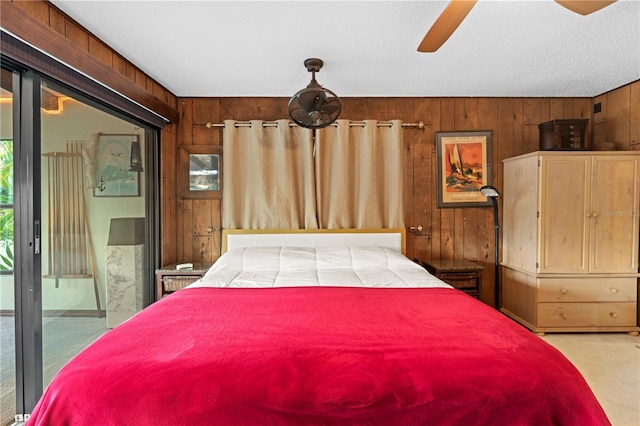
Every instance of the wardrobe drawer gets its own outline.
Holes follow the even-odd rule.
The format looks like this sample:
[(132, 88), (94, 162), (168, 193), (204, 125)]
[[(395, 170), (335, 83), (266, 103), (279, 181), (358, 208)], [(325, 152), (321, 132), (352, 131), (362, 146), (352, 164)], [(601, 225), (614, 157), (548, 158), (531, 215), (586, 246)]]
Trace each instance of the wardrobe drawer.
[(539, 303), (537, 307), (538, 320), (536, 324), (540, 327), (605, 327), (636, 326), (636, 303)]
[(637, 297), (637, 282), (636, 278), (540, 278), (538, 281), (538, 302), (635, 302)]

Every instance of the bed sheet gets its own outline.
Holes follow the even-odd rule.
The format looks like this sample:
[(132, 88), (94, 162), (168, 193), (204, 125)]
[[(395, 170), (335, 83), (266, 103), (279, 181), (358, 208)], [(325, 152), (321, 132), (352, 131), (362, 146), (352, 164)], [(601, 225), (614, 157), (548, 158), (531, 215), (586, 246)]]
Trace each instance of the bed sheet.
[(248, 247), (229, 250), (212, 266), (202, 279), (191, 285), (195, 287), (233, 287), (250, 288), (255, 287), (330, 286), (353, 287), (451, 287), (427, 272), (425, 269), (395, 250), (382, 247), (325, 247), (315, 248), (293, 247)]

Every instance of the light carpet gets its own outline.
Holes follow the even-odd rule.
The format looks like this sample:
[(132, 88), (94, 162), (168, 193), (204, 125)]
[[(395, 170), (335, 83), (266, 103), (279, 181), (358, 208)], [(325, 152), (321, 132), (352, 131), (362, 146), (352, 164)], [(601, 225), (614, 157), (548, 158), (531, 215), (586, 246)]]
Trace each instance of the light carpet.
[(574, 334), (547, 334), (541, 337), (565, 355), (578, 369), (583, 375), (614, 426), (640, 426), (640, 337), (622, 333), (576, 333)]

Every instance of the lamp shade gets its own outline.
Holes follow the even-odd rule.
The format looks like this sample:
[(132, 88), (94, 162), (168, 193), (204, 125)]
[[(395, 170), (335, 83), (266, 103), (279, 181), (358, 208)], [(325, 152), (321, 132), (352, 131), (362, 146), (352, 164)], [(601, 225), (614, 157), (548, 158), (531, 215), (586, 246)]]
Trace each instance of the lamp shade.
[(498, 191), (495, 187), (488, 185), (486, 185), (480, 188), (480, 192), (485, 196), (491, 198), (495, 198), (499, 196), (500, 195)]

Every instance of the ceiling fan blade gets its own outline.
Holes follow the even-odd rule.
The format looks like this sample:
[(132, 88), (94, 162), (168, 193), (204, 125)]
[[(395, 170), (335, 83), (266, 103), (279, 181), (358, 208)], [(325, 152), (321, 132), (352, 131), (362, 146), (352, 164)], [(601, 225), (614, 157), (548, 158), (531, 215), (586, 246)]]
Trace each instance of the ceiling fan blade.
[(451, 0), (443, 12), (436, 20), (423, 39), (418, 48), (418, 52), (434, 52), (442, 46), (454, 32), (477, 2), (477, 0)]
[(309, 112), (306, 111), (298, 106), (297, 106), (290, 108), (290, 116), (297, 122), (301, 122), (307, 125), (310, 121), (309, 116)]
[(338, 111), (340, 107), (340, 105), (332, 103), (324, 103), (320, 109), (321, 110), (323, 114), (331, 115)]
[(604, 1), (596, 0), (556, 0), (557, 3), (570, 10), (579, 14), (583, 15), (587, 15), (597, 11), (615, 2), (617, 0), (602, 0)]
[(310, 112), (314, 108), (316, 101), (317, 96), (317, 92), (318, 91), (314, 90), (305, 89), (298, 94), (299, 106)]

